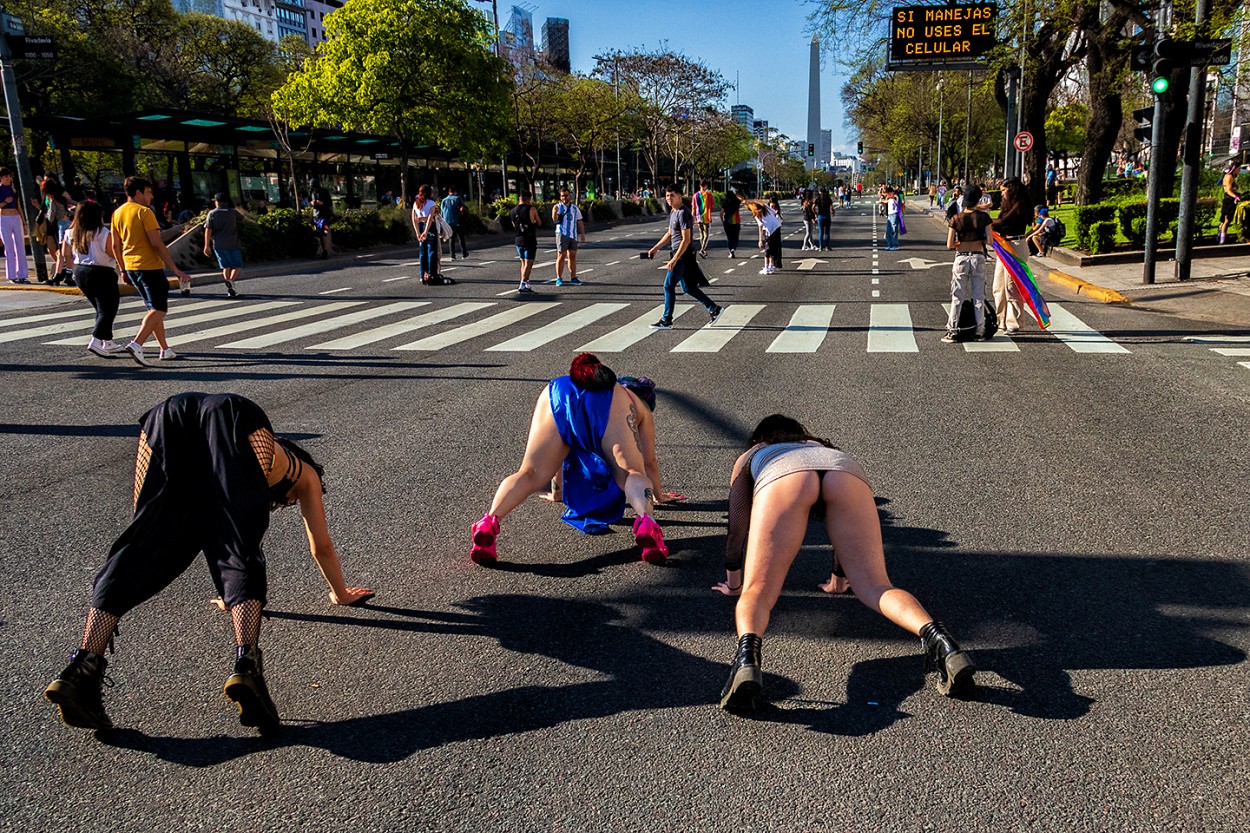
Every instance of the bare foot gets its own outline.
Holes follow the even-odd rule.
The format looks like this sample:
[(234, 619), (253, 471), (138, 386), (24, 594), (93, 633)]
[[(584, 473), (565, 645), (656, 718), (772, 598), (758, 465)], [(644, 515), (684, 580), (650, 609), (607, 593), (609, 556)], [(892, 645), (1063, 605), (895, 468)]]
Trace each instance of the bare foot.
[(835, 576), (831, 576), (829, 581), (818, 585), (821, 590), (830, 594), (840, 594), (848, 592), (851, 588), (849, 579), (845, 577)]
[(367, 600), (374, 597), (375, 593), (370, 589), (362, 587), (352, 587), (345, 590), (345, 594), (341, 596), (337, 595), (334, 591), (330, 591), (329, 596), (331, 603), (336, 605), (349, 606)]
[(220, 611), (225, 612), (227, 609), (224, 602), (223, 598), (219, 596), (210, 600), (210, 604), (218, 608)]
[(563, 501), (561, 494), (554, 492), (543, 492), (539, 493), (539, 497), (545, 500), (558, 503)]

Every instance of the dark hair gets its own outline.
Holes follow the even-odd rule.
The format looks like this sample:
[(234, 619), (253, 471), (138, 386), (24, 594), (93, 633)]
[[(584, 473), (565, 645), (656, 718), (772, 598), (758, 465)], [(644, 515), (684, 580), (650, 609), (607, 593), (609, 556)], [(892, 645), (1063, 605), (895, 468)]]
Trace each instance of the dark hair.
[(654, 381), (647, 377), (622, 376), (617, 378), (618, 383), (637, 396), (654, 412), (656, 405), (655, 385)]
[(683, 195), (682, 186), (678, 182), (673, 182), (666, 187), (666, 194), (672, 194)]
[(615, 373), (605, 365), (592, 353), (585, 352), (577, 355), (573, 360), (570, 367), (569, 376), (578, 387), (587, 390), (593, 391), (610, 390), (617, 380)]
[(79, 204), (71, 221), (69, 235), (72, 249), (82, 254), (88, 254), (92, 236), (104, 227), (102, 206), (93, 200), (85, 200)]
[(419, 186), (417, 194), (420, 196), (429, 197), (432, 193), (432, 187), (428, 184), (423, 184)]
[(790, 417), (780, 414), (773, 414), (764, 418), (756, 427), (749, 439), (747, 447), (752, 447), (760, 443), (771, 444), (787, 442), (798, 442), (813, 441), (821, 444), (829, 448), (837, 448), (829, 440), (813, 436), (807, 430), (801, 423)]
[(64, 196), (64, 189), (60, 182), (53, 176), (47, 175), (40, 184), (40, 191), (45, 196), (55, 200), (64, 207), (68, 207), (68, 203)]
[(137, 176), (130, 176), (125, 179), (123, 188), (128, 197), (133, 197), (152, 187), (150, 182), (145, 178)]
[(709, 181), (705, 180), (701, 180), (699, 184), (701, 188), (707, 187), (711, 187)]
[(527, 190), (523, 190), (518, 193), (519, 200), (532, 199), (533, 195), (531, 191)]
[(1012, 213), (1017, 209), (1017, 205), (1025, 195), (1025, 189), (1022, 181), (1016, 176), (1003, 181), (1001, 188), (1001, 195), (1000, 216)]
[(974, 209), (978, 206), (983, 194), (981, 187), (976, 185), (971, 185), (963, 194), (964, 198), (963, 205), (964, 210)]
[(9, 177), (13, 177), (13, 173), (12, 170), (6, 167), (2, 167), (4, 168), (0, 168), (0, 178), (7, 176)]

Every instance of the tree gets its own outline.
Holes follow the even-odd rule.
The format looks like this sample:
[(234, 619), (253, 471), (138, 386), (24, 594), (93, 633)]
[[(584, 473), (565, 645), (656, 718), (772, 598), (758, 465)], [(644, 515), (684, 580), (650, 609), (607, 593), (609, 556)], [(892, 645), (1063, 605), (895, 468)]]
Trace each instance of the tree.
[(578, 161), (574, 184), (575, 193), (580, 193), (580, 179), (595, 162), (595, 157), (606, 149), (609, 139), (614, 141), (623, 116), (630, 111), (636, 111), (642, 103), (631, 89), (619, 90), (599, 79), (566, 74), (556, 82), (557, 93), (553, 110), (553, 135), (556, 140), (566, 145)]
[(419, 144), (438, 145), (475, 158), (500, 152), (508, 131), (509, 89), (505, 63), (490, 53), (490, 34), (484, 17), (458, 0), (353, 0), (325, 20), (327, 40), (318, 46), (316, 61), (306, 61), (272, 96), (276, 116), (293, 124), (323, 126), (391, 135), (400, 140), (401, 198), (407, 201), (407, 169), (411, 151)]
[(652, 175), (653, 182), (659, 182), (659, 162), (666, 154), (671, 142), (675, 147), (672, 157), (675, 172), (680, 166), (680, 149), (673, 136), (688, 128), (684, 120), (691, 115), (718, 106), (730, 86), (719, 73), (690, 57), (664, 49), (649, 51), (635, 49), (629, 52), (616, 51), (595, 56), (596, 66), (593, 74), (601, 79), (618, 81), (622, 87), (630, 90), (642, 103), (637, 115), (642, 135), (639, 144)]

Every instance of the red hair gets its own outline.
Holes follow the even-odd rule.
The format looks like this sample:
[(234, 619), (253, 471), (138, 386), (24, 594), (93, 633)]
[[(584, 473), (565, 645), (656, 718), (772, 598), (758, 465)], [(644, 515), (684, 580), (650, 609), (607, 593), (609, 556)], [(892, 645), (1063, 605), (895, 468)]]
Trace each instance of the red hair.
[(578, 387), (588, 390), (594, 391), (611, 389), (616, 382), (616, 375), (611, 369), (601, 363), (597, 356), (587, 351), (576, 356), (573, 360), (570, 367), (569, 376)]

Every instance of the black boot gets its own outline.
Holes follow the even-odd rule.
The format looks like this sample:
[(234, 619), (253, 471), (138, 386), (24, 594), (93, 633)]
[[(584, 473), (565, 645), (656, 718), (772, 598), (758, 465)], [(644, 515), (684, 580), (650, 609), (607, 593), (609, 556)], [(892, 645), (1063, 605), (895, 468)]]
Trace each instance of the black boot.
[(727, 681), (721, 693), (720, 707), (735, 713), (749, 713), (758, 707), (762, 693), (762, 679), (761, 660), (762, 638), (754, 634), (748, 633), (740, 637), (735, 658)]
[(920, 635), (925, 656), (925, 672), (936, 671), (937, 675), (936, 687), (943, 695), (956, 697), (968, 695), (974, 686), (973, 675), (977, 669), (971, 657), (960, 648), (940, 622), (934, 620), (921, 628)]
[(252, 645), (238, 646), (234, 672), (227, 680), (223, 689), (226, 696), (238, 705), (241, 725), (257, 728), (262, 735), (273, 734), (281, 728), (281, 722), (275, 706), (269, 695), (263, 675), (261, 650)]
[(70, 663), (45, 690), (45, 698), (58, 706), (61, 718), (65, 724), (72, 727), (95, 730), (109, 730), (114, 726), (102, 707), (102, 685), (112, 686), (112, 682), (104, 673), (108, 663), (104, 657), (80, 648), (72, 654)]
[(77, 285), (71, 270), (66, 269), (62, 271), (61, 276), (66, 286), (72, 287), (76, 287)]

